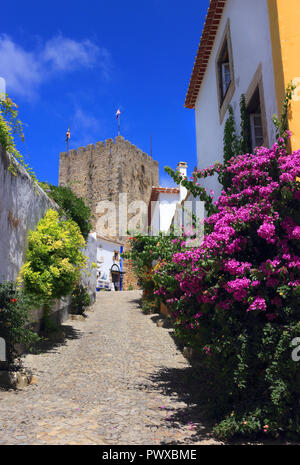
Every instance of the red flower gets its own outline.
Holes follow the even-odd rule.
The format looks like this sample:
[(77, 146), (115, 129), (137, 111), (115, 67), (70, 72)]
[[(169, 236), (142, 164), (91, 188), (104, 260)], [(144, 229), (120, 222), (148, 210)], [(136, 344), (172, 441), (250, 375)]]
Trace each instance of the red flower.
[(17, 299), (13, 298), (12, 298), (9, 300), (13, 303), (16, 303), (17, 301)]

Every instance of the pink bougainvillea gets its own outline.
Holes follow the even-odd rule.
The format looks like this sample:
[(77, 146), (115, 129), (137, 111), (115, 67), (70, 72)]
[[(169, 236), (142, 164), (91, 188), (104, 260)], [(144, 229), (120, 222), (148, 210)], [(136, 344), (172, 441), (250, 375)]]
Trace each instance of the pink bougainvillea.
[[(300, 335), (300, 159), (300, 150), (288, 155), (280, 141), (271, 148), (260, 147), (252, 154), (241, 155), (231, 159), (225, 169), (231, 181), (214, 205), (211, 215), (205, 219), (205, 237), (200, 247), (192, 249), (183, 249), (174, 254), (172, 260), (158, 270), (154, 277), (159, 295), (167, 301), (173, 316), (177, 336), (197, 351), (219, 391), (215, 396), (219, 403), (225, 398), (230, 412), (232, 398), (244, 408), (240, 421), (244, 426), (246, 417), (251, 419), (254, 411), (258, 418), (272, 418), (272, 431), (279, 431), (283, 424), (289, 425), (293, 422), (294, 431), (300, 431), (298, 402), (300, 387), (297, 376), (297, 364), (291, 360), (291, 339)], [(249, 407), (250, 397), (253, 405)]]

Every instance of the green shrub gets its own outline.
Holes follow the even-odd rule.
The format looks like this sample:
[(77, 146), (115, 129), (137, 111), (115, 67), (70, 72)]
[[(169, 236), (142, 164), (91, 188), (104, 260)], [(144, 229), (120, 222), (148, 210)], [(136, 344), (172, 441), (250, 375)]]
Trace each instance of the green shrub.
[[(32, 169), (25, 162), (23, 157), (16, 147), (14, 136), (15, 135), (19, 136), (23, 143), (24, 140), (23, 124), (18, 118), (18, 106), (6, 95), (4, 99), (0, 99), (0, 143), (3, 148), (8, 152), (23, 166), (34, 181), (37, 181), (36, 175)], [(18, 166), (14, 159), (8, 169), (12, 174), (17, 175)]]
[(32, 307), (30, 299), (21, 291), (16, 289), (15, 283), (11, 282), (0, 283), (0, 336), (6, 341), (6, 354), (7, 364), (12, 364), (17, 356), (18, 355), (15, 346), (17, 344), (24, 344), (28, 348), (39, 339), (36, 333), (31, 330), (29, 326), (29, 312)]
[(28, 238), (28, 249), (26, 255), (27, 262), (23, 266), (20, 273), (20, 281), (23, 283), (25, 291), (41, 303), (49, 305), (53, 299), (58, 299), (71, 293), (80, 276), (80, 270), (86, 267), (86, 258), (80, 249), (86, 244), (77, 224), (71, 220), (61, 220), (58, 213), (50, 208), (47, 212), (44, 218), (40, 220), (35, 231), (30, 232)]
[(85, 203), (83, 199), (78, 197), (69, 187), (49, 185), (45, 183), (40, 183), (40, 185), (48, 194), (59, 206), (66, 215), (71, 219), (76, 222), (79, 227), (82, 234), (85, 240), (87, 241), (88, 235), (92, 228), (91, 219), (91, 210)]
[(143, 313), (152, 313), (159, 310), (159, 301), (164, 299), (161, 296), (160, 298), (154, 293), (155, 289), (155, 286), (153, 278), (153, 272), (156, 266), (165, 261), (171, 261), (173, 254), (180, 249), (180, 241), (173, 230), (171, 230), (169, 235), (165, 235), (161, 232), (156, 236), (144, 236), (140, 234), (129, 238), (131, 249), (128, 251), (123, 253), (122, 256), (126, 259), (130, 260), (132, 264), (133, 270), (138, 279), (138, 284), (144, 292), (143, 291), (142, 304)]
[(71, 299), (71, 313), (75, 314), (79, 314), (81, 315), (84, 313), (85, 309), (91, 305), (92, 301), (90, 296), (86, 289), (88, 288), (86, 287), (85, 287), (80, 284), (81, 285), (77, 285), (73, 291)]

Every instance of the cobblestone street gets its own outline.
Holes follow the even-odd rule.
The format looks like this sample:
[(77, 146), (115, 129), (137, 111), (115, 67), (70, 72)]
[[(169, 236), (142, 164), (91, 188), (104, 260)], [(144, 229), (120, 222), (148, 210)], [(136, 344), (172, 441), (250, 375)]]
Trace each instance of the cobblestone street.
[(184, 396), (184, 383), (189, 372), (189, 364), (177, 348), (168, 329), (157, 327), (154, 321), (156, 316), (142, 314), (139, 303), (140, 291), (98, 293), (96, 304), (88, 311), (86, 320), (67, 320), (64, 325), (65, 338), (58, 344), (54, 344), (37, 354), (26, 355), (24, 365), (31, 369), (34, 375), (33, 384), (22, 390), (0, 391), (0, 444), (175, 444), (215, 444), (208, 429), (197, 423), (197, 415), (193, 414), (193, 405), (189, 404), (188, 395)]

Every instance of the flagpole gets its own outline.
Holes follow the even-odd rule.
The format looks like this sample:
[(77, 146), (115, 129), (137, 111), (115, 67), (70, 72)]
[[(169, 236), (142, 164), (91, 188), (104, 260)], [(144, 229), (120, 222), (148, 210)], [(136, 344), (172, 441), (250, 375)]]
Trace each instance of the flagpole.
[(116, 115), (118, 123), (118, 136), (120, 136), (120, 115), (121, 113), (119, 108), (116, 113)]
[(67, 154), (69, 157), (69, 143), (70, 135), (70, 131), (69, 126), (66, 134), (67, 150)]

